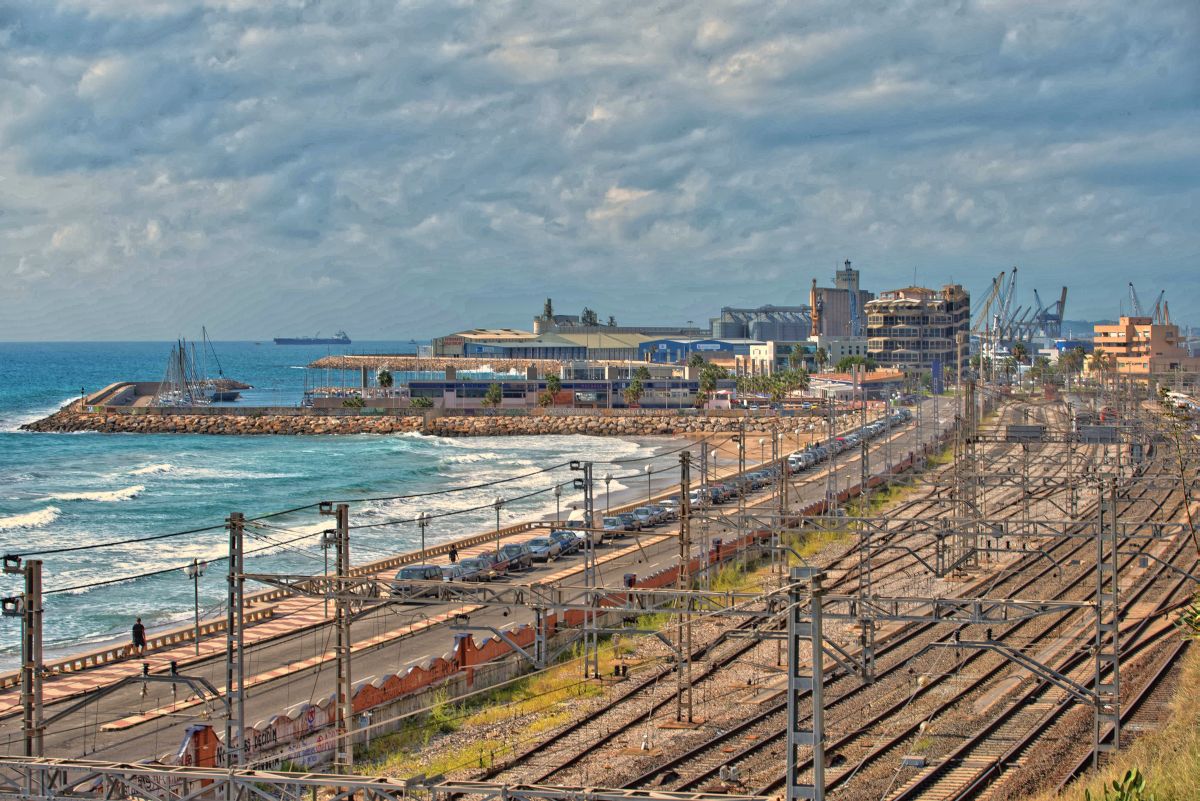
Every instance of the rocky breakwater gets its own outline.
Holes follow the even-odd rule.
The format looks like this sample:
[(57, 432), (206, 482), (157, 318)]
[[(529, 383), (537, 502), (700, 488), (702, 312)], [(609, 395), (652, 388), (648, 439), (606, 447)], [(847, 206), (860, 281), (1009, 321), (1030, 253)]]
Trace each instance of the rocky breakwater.
[[(414, 431), (439, 436), (519, 436), (573, 434), (626, 437), (720, 433), (733, 433), (739, 430), (738, 418), (678, 415), (616, 416), (587, 415), (555, 416), (445, 416), (383, 415), (326, 416), (318, 414), (289, 415), (255, 414), (138, 414), (95, 412), (81, 412), (73, 404), (46, 418), (23, 426), (25, 430), (41, 432), (180, 433), (226, 435), (287, 435), (390, 434)], [(795, 422), (792, 418), (751, 418), (746, 421), (746, 431), (750, 433), (794, 430)]]

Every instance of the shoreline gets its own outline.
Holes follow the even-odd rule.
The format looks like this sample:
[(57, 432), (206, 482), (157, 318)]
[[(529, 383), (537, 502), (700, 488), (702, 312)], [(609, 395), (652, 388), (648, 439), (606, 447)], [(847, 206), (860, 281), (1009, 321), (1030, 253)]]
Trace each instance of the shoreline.
[[(117, 629), (84, 641), (51, 643), (45, 647), (45, 661), (50, 662), (64, 661), (123, 646), (128, 640), (128, 633), (123, 629)], [(628, 441), (653, 452), (639, 459), (638, 465), (647, 464), (667, 453), (694, 443), (697, 438), (684, 436), (657, 437), (627, 437)], [(151, 639), (178, 632), (190, 635), (193, 625), (190, 610), (164, 610), (160, 614), (169, 619), (162, 623), (147, 626), (147, 635)], [(611, 506), (616, 507), (640, 502), (646, 492), (644, 482), (634, 480), (611, 491)], [(429, 547), (434, 548), (451, 543), (460, 543), (489, 532), (486, 528), (478, 531), (465, 530), (430, 541)], [(507, 526), (555, 521), (553, 509), (549, 511), (532, 511), (518, 519), (505, 521)], [(10, 674), (19, 667), (19, 653), (0, 654), (0, 675)], [(668, 490), (676, 482), (669, 477), (656, 474), (653, 478), (653, 492), (657, 494)], [(596, 491), (596, 515), (604, 515), (606, 508), (604, 487), (600, 486)], [(575, 501), (562, 504), (563, 519), (578, 505)], [(394, 556), (415, 553), (419, 550), (401, 548), (395, 551)], [(200, 621), (204, 623), (222, 620), (222, 616), (203, 616)], [(372, 558), (361, 564), (369, 564), (379, 559)], [(603, 481), (598, 475), (595, 479), (599, 485)], [(439, 557), (432, 557), (438, 561), (444, 561)]]

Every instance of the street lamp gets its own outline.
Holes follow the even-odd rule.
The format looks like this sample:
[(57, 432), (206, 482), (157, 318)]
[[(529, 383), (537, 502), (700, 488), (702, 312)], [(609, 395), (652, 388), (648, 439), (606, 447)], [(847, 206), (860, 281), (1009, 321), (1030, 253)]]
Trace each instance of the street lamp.
[(420, 512), (417, 518), (417, 522), (419, 526), (421, 534), (421, 549), (423, 555), (426, 548), (426, 528), (431, 517), (425, 512)]
[(760, 447), (760, 465), (765, 459), (764, 454), (764, 450), (765, 438), (761, 437), (757, 440)]
[[(329, 572), (328, 557), (328, 551), (331, 546), (335, 546), (337, 542), (337, 533), (333, 530), (326, 530), (322, 532), (321, 545), (323, 553), (324, 565), (324, 571), (323, 575), (327, 576)], [(328, 618), (329, 606), (328, 590), (324, 593), (324, 615)]]
[(612, 472), (606, 472), (604, 479), (606, 490), (606, 517), (609, 513), (610, 507), (610, 485), (613, 479)]
[(194, 618), (195, 624), (194, 637), (195, 653), (199, 656), (200, 650), (200, 625), (198, 595), (198, 583), (199, 579), (204, 573), (207, 567), (207, 561), (199, 560), (194, 558), (192, 564), (184, 567), (183, 570), (186, 576), (193, 581), (194, 587)]
[(645, 470), (647, 477), (647, 502), (650, 503), (652, 495), (651, 483), (652, 469), (651, 464), (645, 465)]
[(556, 484), (553, 491), (556, 503), (556, 512), (555, 521), (557, 525), (561, 520), (561, 500), (562, 490), (561, 485)]
[(494, 501), (493, 505), (496, 513), (496, 553), (499, 554), (500, 536), (500, 514), (505, 502), (502, 497), (497, 496)]

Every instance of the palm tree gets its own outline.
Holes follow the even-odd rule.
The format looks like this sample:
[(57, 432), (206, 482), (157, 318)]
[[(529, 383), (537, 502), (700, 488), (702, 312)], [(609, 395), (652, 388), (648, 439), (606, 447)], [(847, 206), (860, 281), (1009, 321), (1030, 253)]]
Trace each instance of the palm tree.
[(377, 373), (377, 383), (379, 387), (387, 389), (393, 386), (394, 381), (392, 373), (386, 368), (380, 368)]
[(492, 383), (488, 388), (483, 399), (483, 404), (488, 407), (498, 407), (501, 403), (503, 397), (501, 384), (497, 383)]
[(1012, 352), (1013, 356), (1019, 364), (1024, 364), (1028, 357), (1028, 347), (1023, 342), (1018, 342), (1013, 345)]
[(562, 386), (560, 376), (552, 374), (546, 377), (547, 391), (555, 395), (561, 391)]
[(818, 347), (816, 350), (814, 355), (819, 371), (823, 371), (829, 360), (829, 355), (827, 351), (824, 347)]

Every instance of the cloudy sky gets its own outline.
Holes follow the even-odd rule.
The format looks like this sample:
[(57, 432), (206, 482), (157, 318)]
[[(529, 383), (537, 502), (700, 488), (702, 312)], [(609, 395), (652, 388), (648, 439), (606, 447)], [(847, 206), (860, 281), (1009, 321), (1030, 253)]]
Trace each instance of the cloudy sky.
[(4, 0), (0, 7), (0, 339), (165, 339), (206, 325), (218, 339), (255, 338), (344, 328), (359, 339), (437, 335), (471, 325), (526, 325), (548, 295), (562, 312), (589, 306), (628, 322), (705, 320), (722, 305), (803, 304), (812, 276), (827, 284), (836, 263), (850, 257), (873, 289), (957, 280), (979, 294), (1001, 268), (1021, 267), (1021, 303), (1069, 283), (1068, 318), (1114, 316), (1133, 276), (1144, 300), (1166, 287), (1177, 316), (1200, 319), (1200, 5), (1194, 0), (1055, 0), (684, 2), (437, 0), (430, 2), (211, 0)]

